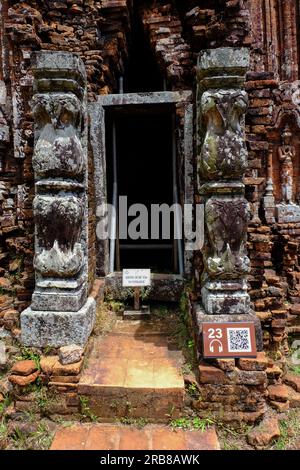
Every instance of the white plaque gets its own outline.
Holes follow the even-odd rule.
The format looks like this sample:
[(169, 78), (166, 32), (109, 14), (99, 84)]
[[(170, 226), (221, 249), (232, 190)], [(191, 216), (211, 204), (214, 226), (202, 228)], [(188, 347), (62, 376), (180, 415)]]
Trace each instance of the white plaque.
[(123, 269), (122, 284), (123, 287), (139, 287), (150, 286), (151, 284), (151, 270), (149, 269)]

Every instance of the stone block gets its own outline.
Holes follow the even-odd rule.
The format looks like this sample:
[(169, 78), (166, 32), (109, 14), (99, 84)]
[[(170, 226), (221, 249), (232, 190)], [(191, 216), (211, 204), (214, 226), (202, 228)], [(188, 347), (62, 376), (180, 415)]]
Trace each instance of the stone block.
[(39, 375), (39, 371), (37, 371), (33, 373), (26, 376), (16, 375), (11, 375), (9, 376), (9, 380), (12, 384), (17, 385), (21, 387), (26, 386), (30, 384), (35, 382)]
[(270, 400), (275, 401), (284, 402), (288, 401), (288, 389), (285, 385), (279, 384), (277, 385), (270, 385), (267, 390), (268, 390), (268, 396)]
[(262, 447), (267, 445), (274, 439), (280, 437), (280, 431), (278, 421), (278, 419), (274, 417), (266, 417), (260, 424), (248, 433), (247, 438), (248, 443), (254, 446)]
[(75, 344), (72, 345), (64, 346), (60, 348), (59, 353), (59, 360), (63, 365), (75, 363), (79, 361), (80, 361), (84, 351), (83, 348)]
[(265, 370), (268, 366), (269, 361), (264, 352), (258, 352), (256, 358), (242, 358), (238, 360), (238, 367), (243, 370), (249, 371), (253, 371), (258, 370), (256, 371), (261, 371)]
[[(245, 48), (236, 48), (225, 47), (208, 50), (205, 50), (200, 53), (198, 58), (197, 71), (198, 77), (200, 80), (207, 76), (219, 76), (221, 77), (225, 75), (234, 76), (240, 76), (244, 77), (249, 67), (249, 50)], [(222, 85), (222, 79), (218, 82)]]
[(287, 373), (284, 377), (284, 382), (289, 385), (293, 388), (298, 392), (300, 392), (300, 375), (295, 375), (291, 373)]
[(21, 360), (19, 361), (18, 361), (12, 366), (11, 373), (16, 375), (27, 376), (31, 374), (37, 370), (37, 366), (34, 360)]
[(96, 311), (95, 300), (89, 297), (87, 301), (79, 311), (73, 312), (35, 311), (30, 307), (23, 311), (21, 315), (22, 343), (27, 346), (44, 347), (58, 347), (73, 344), (84, 346), (93, 328)]
[(223, 384), (228, 383), (228, 381), (226, 375), (224, 371), (216, 367), (206, 364), (200, 364), (198, 370), (199, 368), (199, 379), (200, 383), (205, 384)]
[(251, 385), (265, 385), (267, 382), (267, 377), (265, 372), (263, 371), (255, 371), (241, 370), (237, 368), (235, 370), (226, 374), (229, 381), (236, 384)]
[(62, 365), (59, 360), (58, 356), (45, 356), (41, 358), (40, 365), (42, 371), (45, 375), (50, 376), (76, 376), (80, 373), (83, 363), (83, 358), (79, 362), (65, 365)]

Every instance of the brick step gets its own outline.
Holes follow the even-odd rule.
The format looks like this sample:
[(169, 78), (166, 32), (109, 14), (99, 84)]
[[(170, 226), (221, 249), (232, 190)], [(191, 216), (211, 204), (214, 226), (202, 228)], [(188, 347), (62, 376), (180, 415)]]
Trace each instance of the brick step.
[(180, 367), (182, 362), (182, 355), (170, 341), (165, 331), (153, 326), (148, 322), (119, 321), (113, 331), (103, 338), (97, 338), (87, 365), (82, 374), (78, 387), (79, 395), (87, 397), (88, 406), (90, 411), (103, 421), (109, 421), (124, 417), (137, 418), (145, 418), (158, 422), (166, 422), (172, 417), (179, 416), (183, 406), (184, 394), (184, 382)]
[(148, 425), (142, 428), (131, 426), (103, 424), (80, 424), (69, 427), (62, 427), (58, 429), (54, 437), (50, 450), (221, 450), (216, 432), (214, 428), (209, 428), (204, 431), (180, 430), (174, 430), (166, 426), (158, 425)]

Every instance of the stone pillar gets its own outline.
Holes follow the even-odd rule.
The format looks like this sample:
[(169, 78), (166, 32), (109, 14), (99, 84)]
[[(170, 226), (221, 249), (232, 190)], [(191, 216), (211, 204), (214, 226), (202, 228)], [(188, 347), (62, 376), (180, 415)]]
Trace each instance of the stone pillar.
[(35, 197), (33, 206), (35, 225), (35, 251), (34, 264), (36, 276), (36, 283), (31, 305), (21, 315), (22, 340), (24, 344), (38, 347), (49, 346), (56, 347), (73, 343), (83, 345), (87, 340), (93, 326), (95, 315), (95, 300), (87, 297), (88, 285), (88, 262), (87, 151), (87, 112), (85, 67), (78, 56), (65, 52), (40, 51), (35, 53), (32, 60), (34, 79), (33, 98), (31, 103), (35, 122), (35, 142), (33, 160), (33, 166), (35, 177)]
[(247, 93), (242, 89), (245, 74), (249, 66), (249, 54), (247, 49), (220, 48), (204, 51), (200, 54), (198, 62), (198, 129), (199, 149), (198, 153), (199, 175), (199, 191), (205, 202), (205, 241), (203, 253), (205, 267), (202, 279), (202, 299), (205, 310), (208, 314), (248, 313), (250, 305), (246, 279), (250, 264), (245, 249), (247, 230), (250, 213), (248, 202), (244, 199), (244, 185), (242, 180), (247, 164), (247, 152), (244, 135), (244, 118), (248, 101)]
[(250, 271), (250, 263), (246, 251), (247, 228), (250, 217), (250, 207), (244, 196), (245, 188), (243, 182), (244, 173), (247, 167), (247, 151), (244, 132), (244, 123), (248, 102), (248, 96), (244, 90), (245, 74), (249, 67), (249, 53), (247, 48), (225, 48), (201, 51), (198, 59), (197, 72), (198, 85), (197, 92), (197, 151), (198, 173), (198, 189), (205, 207), (205, 241), (202, 249), (204, 266), (201, 285), (202, 305), (196, 308), (196, 316), (200, 331), (202, 321), (237, 321), (254, 320), (257, 326), (258, 348), (262, 348), (261, 328), (258, 319), (248, 317), (251, 312), (249, 295), (247, 291), (247, 275)]

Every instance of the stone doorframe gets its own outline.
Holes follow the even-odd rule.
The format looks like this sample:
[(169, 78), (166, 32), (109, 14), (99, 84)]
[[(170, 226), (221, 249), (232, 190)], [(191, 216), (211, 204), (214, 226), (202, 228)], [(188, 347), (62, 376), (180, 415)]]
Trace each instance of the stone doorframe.
[[(96, 228), (101, 219), (101, 213), (97, 209), (107, 202), (106, 173), (106, 153), (105, 130), (105, 115), (108, 110), (114, 108), (127, 107), (128, 109), (151, 106), (156, 107), (169, 105), (174, 107), (174, 111), (178, 111), (183, 122), (181, 129), (176, 122), (177, 129), (179, 129), (177, 140), (177, 151), (181, 160), (181, 167), (184, 168), (184, 203), (193, 205), (194, 201), (194, 195), (193, 174), (194, 170), (193, 159), (193, 95), (191, 91), (165, 91), (161, 92), (141, 93), (115, 94), (99, 96), (96, 102), (89, 103), (88, 108), (90, 119), (90, 143), (94, 168), (94, 178), (96, 207)], [(109, 245), (108, 240), (101, 240), (97, 239), (97, 274), (101, 276), (106, 276), (111, 279), (111, 273), (109, 273)], [(191, 262), (193, 251), (188, 251), (184, 249), (184, 272), (185, 276), (190, 277), (192, 272), (192, 264)], [(183, 276), (176, 276), (172, 275), (168, 278), (178, 281)], [(155, 283), (155, 275), (153, 280)]]

